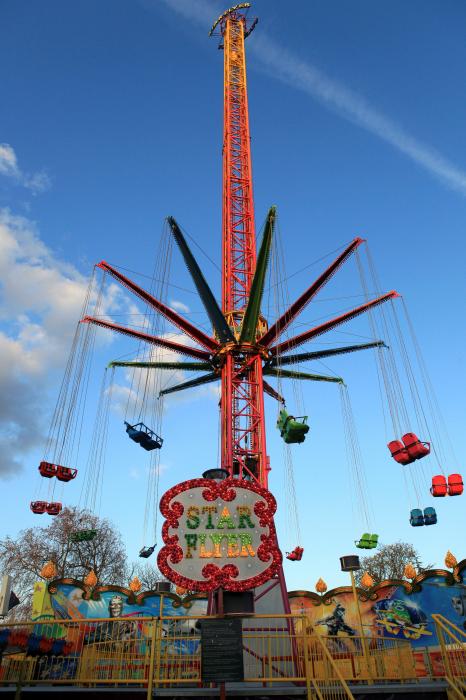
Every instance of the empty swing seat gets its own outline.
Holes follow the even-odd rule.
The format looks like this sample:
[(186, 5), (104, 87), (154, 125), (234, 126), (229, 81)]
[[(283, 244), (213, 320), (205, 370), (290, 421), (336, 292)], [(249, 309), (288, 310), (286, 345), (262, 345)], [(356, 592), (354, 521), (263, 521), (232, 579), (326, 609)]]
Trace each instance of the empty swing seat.
[(451, 496), (462, 495), (464, 487), (461, 474), (452, 474), (448, 476), (448, 494)]
[[(282, 437), (286, 444), (302, 443), (305, 439), (305, 435), (309, 432), (309, 427), (307, 424), (307, 416), (298, 417), (298, 418), (288, 414), (286, 410), (282, 409), (280, 412), (277, 422), (277, 429), (279, 429), (281, 437)], [(298, 420), (299, 417), (302, 420)]]
[(357, 548), (364, 549), (369, 549), (370, 547), (370, 539), (371, 535), (368, 533), (364, 533), (361, 537), (359, 541), (355, 541), (355, 544)]
[(420, 459), (430, 454), (430, 443), (426, 442), (421, 442), (417, 435), (413, 433), (407, 433), (402, 436), (402, 441), (406, 448), (410, 457), (414, 459)]
[(155, 544), (154, 546), (148, 547), (144, 547), (140, 550), (139, 555), (139, 557), (144, 558), (148, 558), (152, 555), (155, 550)]
[(57, 472), (56, 476), (58, 480), (64, 482), (68, 482), (76, 477), (78, 470), (67, 467), (62, 466), (57, 464)]
[(388, 443), (388, 447), (390, 451), (393, 458), (399, 463), (403, 465), (407, 465), (413, 462), (415, 458), (409, 455), (408, 451), (404, 444), (400, 441), (395, 440)]
[(436, 524), (437, 522), (437, 517), (435, 509), (432, 507), (428, 507), (424, 509), (424, 523), (426, 526)]
[(57, 470), (57, 466), (51, 463), (45, 461), (41, 461), (39, 465), (38, 469), (41, 476), (48, 478), (52, 478), (52, 477), (56, 476)]
[(143, 422), (133, 425), (131, 425), (125, 421), (126, 431), (129, 437), (143, 448), (148, 451), (161, 448), (163, 443), (163, 439), (157, 435), (154, 431), (150, 430)]
[(71, 542), (75, 542), (92, 541), (95, 537), (97, 535), (97, 531), (93, 529), (85, 530), (77, 531), (71, 534), (69, 538)]
[(30, 507), (33, 513), (38, 514), (42, 514), (46, 512), (47, 508), (47, 502), (43, 501), (36, 501), (30, 503)]
[(362, 549), (372, 549), (377, 547), (379, 535), (375, 534), (364, 533), (361, 537), (359, 541), (355, 541), (356, 547)]
[(432, 485), (430, 489), (430, 492), (433, 497), (443, 497), (447, 495), (448, 490), (447, 481), (444, 475), (438, 475), (433, 477), (432, 478)]
[(46, 512), (50, 515), (58, 515), (62, 509), (62, 504), (58, 502), (51, 502), (46, 504)]
[(424, 524), (424, 518), (423, 513), (421, 509), (412, 509), (410, 513), (410, 524), (414, 527), (423, 526)]
[(302, 547), (296, 547), (293, 551), (286, 554), (286, 558), (291, 561), (301, 561), (304, 550)]

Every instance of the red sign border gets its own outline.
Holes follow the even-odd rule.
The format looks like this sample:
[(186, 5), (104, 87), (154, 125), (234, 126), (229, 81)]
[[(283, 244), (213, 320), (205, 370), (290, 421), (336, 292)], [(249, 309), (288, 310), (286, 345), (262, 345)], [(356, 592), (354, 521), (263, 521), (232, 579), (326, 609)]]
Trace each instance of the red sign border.
[[(170, 581), (189, 590), (207, 592), (221, 587), (226, 590), (241, 592), (261, 585), (272, 578), (282, 565), (282, 555), (278, 547), (275, 527), (273, 517), (276, 511), (276, 500), (268, 490), (255, 483), (242, 479), (230, 477), (221, 481), (199, 478), (182, 482), (168, 490), (160, 500), (160, 511), (165, 518), (162, 530), (163, 547), (158, 553), (157, 564), (160, 571)], [(240, 581), (235, 580), (239, 572), (235, 564), (225, 564), (222, 568), (213, 563), (207, 563), (201, 571), (206, 581), (194, 580), (180, 574), (170, 567), (169, 560), (174, 564), (179, 563), (184, 556), (177, 534), (169, 535), (169, 528), (178, 528), (180, 516), (184, 513), (184, 506), (178, 501), (171, 502), (174, 497), (190, 489), (204, 487), (202, 495), (206, 501), (213, 501), (220, 497), (227, 502), (234, 500), (236, 493), (235, 486), (254, 492), (266, 501), (258, 501), (254, 507), (254, 512), (259, 519), (260, 527), (269, 527), (269, 535), (263, 534), (257, 552), (258, 558), (264, 562), (271, 558), (271, 564), (261, 573), (251, 578)]]

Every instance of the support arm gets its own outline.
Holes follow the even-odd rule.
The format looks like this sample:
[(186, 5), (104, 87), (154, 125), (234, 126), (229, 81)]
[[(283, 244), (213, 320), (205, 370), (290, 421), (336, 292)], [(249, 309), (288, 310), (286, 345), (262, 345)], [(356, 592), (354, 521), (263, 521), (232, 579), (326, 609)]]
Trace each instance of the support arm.
[(212, 369), (212, 364), (205, 362), (154, 362), (146, 361), (148, 362), (138, 361), (111, 361), (108, 366), (109, 368), (120, 367), (154, 369), (179, 370), (188, 371), (203, 371)]
[(264, 375), (273, 376), (280, 378), (286, 378), (302, 380), (323, 381), (343, 384), (344, 382), (341, 377), (334, 377), (323, 375), (307, 373), (276, 368), (263, 368)]
[(235, 338), (225, 318), (190, 249), (177, 223), (173, 217), (169, 216), (167, 220), (172, 232), (174, 238), (179, 247), (189, 272), (191, 276), (211, 322), (219, 338), (222, 343), (232, 342), (236, 342)]
[(219, 344), (212, 338), (208, 336), (170, 308), (158, 300), (141, 287), (114, 268), (105, 261), (102, 261), (96, 266), (112, 275), (115, 279), (145, 302), (154, 308), (172, 323), (194, 340), (213, 353), (219, 348)]
[(325, 285), (341, 266), (364, 240), (358, 237), (353, 240), (347, 247), (312, 285), (301, 295), (277, 321), (273, 324), (259, 341), (263, 345), (268, 346), (278, 338), (289, 325), (305, 307), (317, 293)]
[(248, 303), (243, 321), (240, 339), (240, 343), (253, 343), (256, 338), (257, 325), (260, 311), (266, 273), (273, 233), (276, 214), (276, 207), (272, 206), (269, 211), (265, 227), (262, 241), (257, 260), (255, 272), (252, 283)]
[(316, 360), (337, 355), (349, 353), (362, 350), (380, 347), (388, 347), (384, 342), (379, 340), (374, 342), (324, 350), (286, 356), (272, 357), (269, 364), (272, 367), (279, 365), (281, 366), (285, 364), (296, 364), (312, 360)]
[(285, 405), (285, 399), (269, 384), (264, 380), (263, 381), (263, 388), (265, 392), (266, 393), (273, 398), (282, 404)]
[(151, 335), (116, 324), (92, 317), (86, 316), (80, 321), (83, 323), (90, 323), (101, 327), (106, 328), (151, 344), (165, 348), (181, 354), (186, 355), (202, 360), (210, 361), (210, 354), (203, 350), (186, 346), (166, 339)]
[(280, 344), (270, 349), (271, 355), (278, 355), (300, 345), (308, 340), (327, 332), (353, 318), (389, 300), (399, 296), (396, 291), (392, 291), (360, 306), (350, 311), (311, 329)]
[(197, 387), (201, 385), (219, 380), (220, 376), (216, 373), (211, 373), (202, 376), (196, 379), (191, 380), (180, 384), (169, 387), (160, 391), (159, 396), (165, 395), (183, 390), (189, 388)]

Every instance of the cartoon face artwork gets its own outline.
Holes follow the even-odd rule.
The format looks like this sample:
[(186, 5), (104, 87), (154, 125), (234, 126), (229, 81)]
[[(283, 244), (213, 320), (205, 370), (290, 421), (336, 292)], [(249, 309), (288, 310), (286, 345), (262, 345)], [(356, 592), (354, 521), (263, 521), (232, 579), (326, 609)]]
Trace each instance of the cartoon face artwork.
[(123, 598), (118, 595), (114, 595), (110, 600), (108, 608), (109, 612), (109, 616), (112, 618), (121, 617), (123, 610)]

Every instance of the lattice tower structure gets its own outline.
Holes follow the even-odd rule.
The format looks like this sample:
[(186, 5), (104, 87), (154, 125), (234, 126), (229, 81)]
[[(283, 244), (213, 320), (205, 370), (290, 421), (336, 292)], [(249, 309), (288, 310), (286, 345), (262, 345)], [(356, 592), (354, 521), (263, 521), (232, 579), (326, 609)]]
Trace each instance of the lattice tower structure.
[[(219, 23), (224, 53), (224, 101), (222, 255), (223, 260), (222, 303), (224, 314), (236, 337), (239, 336), (256, 266), (255, 226), (245, 48), (245, 38), (251, 30), (242, 9), (231, 9)], [(267, 487), (268, 463), (266, 448), (263, 393), (262, 360), (258, 347), (253, 344), (231, 345), (226, 350), (225, 362), (222, 368), (221, 419), (222, 431), (222, 466), (235, 476), (256, 479), (262, 486)], [(260, 320), (261, 332), (265, 331), (264, 321)]]

